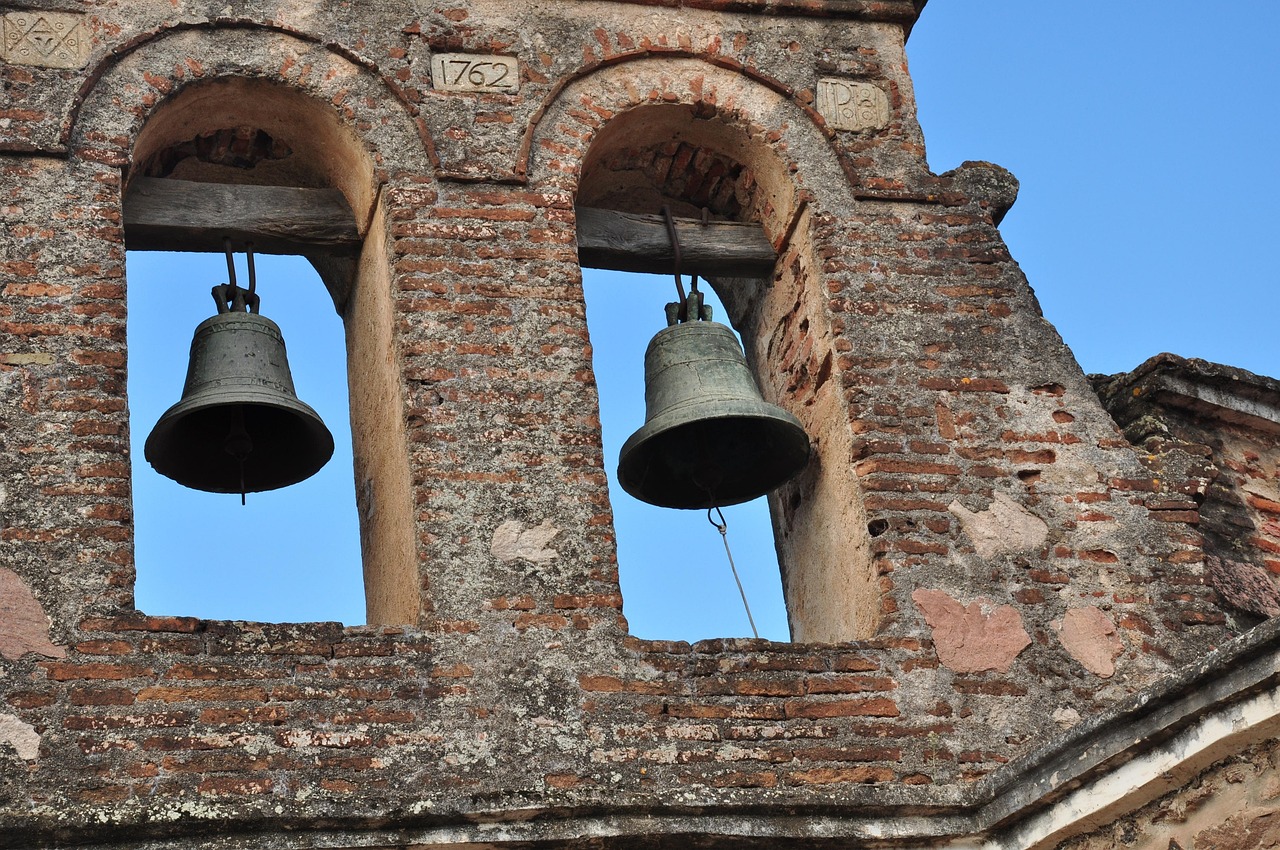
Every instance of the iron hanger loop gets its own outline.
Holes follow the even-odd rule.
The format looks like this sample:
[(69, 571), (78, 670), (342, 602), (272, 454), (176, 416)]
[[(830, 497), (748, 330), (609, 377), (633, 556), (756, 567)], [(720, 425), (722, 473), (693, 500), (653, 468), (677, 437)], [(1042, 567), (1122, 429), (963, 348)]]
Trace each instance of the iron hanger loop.
[(223, 243), (228, 272), (228, 283), (212, 287), (212, 295), (217, 306), (218, 313), (235, 312), (259, 312), (260, 299), (256, 292), (256, 274), (253, 253), (253, 243), (247, 243), (246, 248), (249, 282), (248, 290), (239, 287), (237, 283), (232, 242), (231, 237), (224, 237)]
[[(662, 211), (669, 238), (672, 246), (674, 258), (674, 272), (675, 284), (678, 295), (678, 304), (683, 305), (687, 299), (682, 280), (682, 252), (677, 231), (674, 223), (669, 204), (663, 204)], [(694, 288), (696, 292), (696, 282)]]
[[(662, 211), (674, 255), (674, 276), (679, 301), (666, 305), (668, 326), (682, 322), (711, 319), (711, 306), (704, 306), (704, 297), (698, 288), (698, 276), (696, 272), (691, 273), (691, 291), (686, 295), (682, 279), (682, 251), (677, 230), (669, 206), (664, 203)], [(704, 207), (704, 225), (707, 212)]]

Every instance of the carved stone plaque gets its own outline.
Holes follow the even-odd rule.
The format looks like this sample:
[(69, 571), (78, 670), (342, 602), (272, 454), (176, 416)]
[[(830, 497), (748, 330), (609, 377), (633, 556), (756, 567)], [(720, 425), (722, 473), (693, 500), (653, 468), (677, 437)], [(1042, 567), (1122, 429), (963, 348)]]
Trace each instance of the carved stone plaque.
[(3, 33), (0, 43), (0, 59), (9, 63), (54, 68), (79, 68), (87, 63), (90, 45), (87, 32), (82, 23), (83, 16), (73, 13), (51, 12), (14, 12), (4, 14), (1, 20)]
[(476, 54), (446, 53), (433, 55), (431, 66), (432, 85), (435, 90), (451, 91), (517, 93), (519, 85), (519, 74), (518, 63), (516, 57)]
[(820, 78), (817, 87), (817, 109), (832, 129), (855, 131), (883, 128), (888, 125), (891, 116), (888, 98), (884, 91), (873, 84), (838, 78)]

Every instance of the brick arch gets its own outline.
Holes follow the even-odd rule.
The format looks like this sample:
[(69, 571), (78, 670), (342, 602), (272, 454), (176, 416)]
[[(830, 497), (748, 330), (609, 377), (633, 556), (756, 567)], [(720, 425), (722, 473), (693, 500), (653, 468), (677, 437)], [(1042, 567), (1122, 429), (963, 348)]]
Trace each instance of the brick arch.
[(750, 215), (750, 206), (756, 175), (751, 167), (719, 151), (684, 140), (633, 140), (620, 145), (597, 158), (596, 165), (579, 189), (578, 200), (579, 205), (645, 213), (658, 209), (665, 203), (670, 204), (675, 214), (695, 216), (704, 208), (716, 219), (738, 220)]
[[(395, 151), (400, 169), (430, 172), (439, 165), (432, 138), (417, 109), (396, 84), (355, 53), (296, 30), (235, 19), (207, 23), (175, 25), (144, 34), (121, 46), (92, 69), (78, 93), (61, 135), (63, 143), (79, 154), (114, 165), (129, 165), (131, 143), (156, 110), (190, 85), (230, 78), (245, 78), (281, 84), (329, 105), (342, 121), (359, 130), (359, 138), (375, 162), (382, 164), (381, 150)], [(421, 151), (421, 163), (413, 152)]]
[(584, 68), (552, 91), (532, 119), (524, 137), (517, 173), (534, 183), (547, 179), (568, 182), (573, 191), (580, 192), (582, 178), (610, 147), (609, 136), (639, 131), (636, 110), (681, 107), (689, 113), (683, 130), (700, 129), (695, 140), (685, 140), (710, 154), (751, 167), (764, 188), (777, 196), (757, 197), (760, 208), (754, 216), (737, 211), (725, 217), (758, 219), (777, 239), (794, 224), (787, 217), (798, 205), (820, 199), (823, 206), (844, 207), (854, 201), (849, 187), (853, 177), (831, 146), (832, 133), (821, 117), (793, 88), (723, 57), (694, 56), (684, 51), (653, 51), (624, 55)]
[[(548, 93), (530, 119), (522, 138), (514, 173), (518, 178), (527, 178), (537, 136), (547, 114), (566, 101), (566, 90), (583, 88), (582, 83), (602, 82), (607, 85), (619, 78), (641, 80), (650, 68), (677, 60), (687, 60), (690, 64), (681, 78), (705, 81), (709, 76), (723, 84), (734, 80), (781, 98), (811, 122), (826, 139), (831, 140), (835, 135), (820, 113), (810, 105), (811, 93), (802, 92), (776, 78), (727, 56), (714, 53), (699, 53), (685, 49), (650, 44), (640, 51), (608, 54), (606, 59), (587, 63), (560, 79)], [(714, 90), (705, 91), (700, 84), (689, 92), (694, 98), (713, 110), (717, 108)], [(663, 91), (662, 103), (689, 102), (679, 92)], [(632, 97), (628, 106), (638, 105), (644, 101)], [(596, 111), (597, 117), (607, 120), (605, 114)], [(571, 105), (574, 99), (570, 92), (567, 99)]]

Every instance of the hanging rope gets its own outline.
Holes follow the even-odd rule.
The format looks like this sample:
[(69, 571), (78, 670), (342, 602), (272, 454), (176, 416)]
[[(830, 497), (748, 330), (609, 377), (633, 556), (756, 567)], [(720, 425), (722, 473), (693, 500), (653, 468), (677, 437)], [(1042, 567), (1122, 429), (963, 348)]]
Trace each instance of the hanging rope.
[[(727, 523), (719, 507), (708, 508), (707, 515), (708, 520), (721, 534), (730, 568), (741, 597), (754, 638), (759, 638), (759, 636), (743, 586), (738, 575), (727, 538)], [(712, 517), (712, 509), (719, 517), (720, 521), (718, 524)]]

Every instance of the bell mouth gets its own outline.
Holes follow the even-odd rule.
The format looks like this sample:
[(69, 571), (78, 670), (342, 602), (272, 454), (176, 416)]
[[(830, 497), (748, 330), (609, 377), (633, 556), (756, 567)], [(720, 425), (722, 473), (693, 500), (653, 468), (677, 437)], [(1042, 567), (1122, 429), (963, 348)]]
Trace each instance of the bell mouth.
[[(147, 438), (143, 455), (157, 472), (187, 487), (213, 493), (240, 493), (272, 491), (305, 480), (320, 470), (332, 456), (334, 448), (333, 436), (313, 408), (297, 400), (241, 389), (178, 402), (163, 415)], [(227, 449), (227, 437), (242, 423), (250, 447), (241, 465)]]
[(326, 464), (334, 451), (333, 437), (315, 410), (296, 397), (281, 331), (273, 321), (256, 313), (230, 312), (213, 315), (195, 328), (183, 397), (162, 415), (145, 442), (144, 457), (157, 472), (187, 487), (208, 492), (241, 494), (278, 489), (307, 479)]
[(779, 487), (799, 473), (809, 461), (810, 443), (799, 421), (781, 408), (763, 409), (764, 404), (745, 401), (727, 404), (720, 400), (712, 411), (695, 404), (667, 410), (650, 420), (625, 443), (620, 453), (618, 480), (624, 490), (637, 499), (663, 508), (692, 509), (723, 507), (750, 501)]

